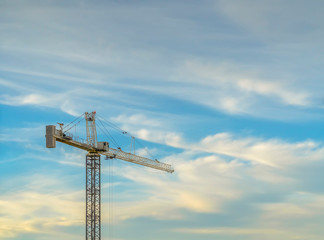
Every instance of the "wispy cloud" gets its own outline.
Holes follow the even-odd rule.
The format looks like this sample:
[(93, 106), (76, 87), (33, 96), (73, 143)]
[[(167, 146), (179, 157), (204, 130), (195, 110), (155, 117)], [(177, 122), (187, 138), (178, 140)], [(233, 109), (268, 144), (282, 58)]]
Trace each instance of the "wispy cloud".
[[(309, 140), (298, 142), (288, 142), (281, 139), (265, 139), (253, 137), (243, 137), (231, 133), (223, 132), (207, 136), (198, 141), (192, 142), (188, 141), (182, 134), (172, 130), (168, 124), (159, 120), (150, 120), (142, 114), (139, 122), (132, 122), (139, 116), (119, 116), (115, 121), (122, 123), (126, 122), (129, 124), (124, 124), (125, 129), (128, 129), (138, 137), (142, 139), (167, 145), (173, 147), (189, 150), (225, 155), (235, 158), (265, 165), (277, 168), (284, 168), (299, 163), (319, 161), (323, 160), (324, 150), (323, 143)], [(156, 126), (160, 126), (165, 130), (161, 131)], [(144, 124), (150, 122), (151, 124)]]
[(202, 150), (231, 156), (279, 168), (293, 165), (297, 163), (302, 163), (323, 160), (323, 155), (324, 149), (323, 144), (312, 141), (308, 141), (291, 143), (278, 139), (274, 139), (266, 140), (254, 138), (239, 138), (227, 133), (221, 133), (206, 137), (202, 140), (197, 148)]
[[(321, 81), (306, 79), (312, 83), (306, 86), (305, 79), (281, 70), (282, 74), (270, 74), (266, 66), (256, 66), (237, 61), (206, 56), (198, 56), (185, 54), (170, 43), (159, 48), (153, 42), (163, 38), (163, 34), (172, 35), (181, 42), (185, 43), (191, 39), (183, 36), (198, 36), (202, 41), (223, 37), (222, 26), (215, 25), (220, 33), (207, 34), (202, 31), (203, 24), (196, 19), (166, 11), (164, 5), (151, 3), (147, 5), (140, 4), (135, 10), (132, 4), (124, 6), (108, 3), (110, 15), (98, 7), (85, 8), (89, 3), (83, 3), (72, 9), (75, 22), (86, 24), (77, 24), (70, 20), (70, 6), (44, 4), (36, 8), (29, 4), (14, 5), (6, 4), (12, 14), (6, 14), (7, 26), (2, 29), (5, 33), (4, 44), (1, 49), (15, 64), (6, 61), (1, 68), (5, 75), (3, 85), (11, 90), (2, 94), (1, 103), (11, 105), (28, 105), (32, 104), (58, 108), (73, 115), (84, 110), (84, 105), (93, 107), (99, 105), (98, 96), (108, 105), (119, 106), (122, 104), (137, 106), (159, 105), (159, 103), (147, 99), (154, 93), (169, 99), (175, 99), (209, 107), (217, 111), (233, 114), (240, 114), (272, 119), (293, 118), (297, 116), (315, 117), (311, 113), (303, 110), (317, 108), (321, 93), (316, 90), (322, 87)], [(235, 19), (236, 5), (219, 1), (220, 12)], [(195, 10), (215, 18), (216, 13), (207, 8), (199, 6)], [(124, 14), (117, 13), (129, 12), (126, 22), (137, 17), (135, 29), (125, 23)], [(243, 12), (236, 16), (240, 22), (250, 15), (248, 9), (244, 8)], [(142, 32), (154, 31), (158, 35), (144, 37), (140, 34), (135, 34), (136, 30)], [(91, 28), (98, 24), (104, 26), (107, 32)], [(23, 62), (32, 59), (40, 64), (27, 65)], [(203, 52), (208, 49), (201, 44), (196, 48)], [(145, 20), (149, 16), (157, 20), (152, 23)], [(24, 28), (32, 32), (27, 39), (26, 34)], [(9, 84), (14, 79), (20, 86)], [(174, 3), (175, 9), (181, 9), (180, 5)], [(17, 22), (24, 25), (23, 29), (17, 26)], [(17, 52), (22, 58), (15, 60)], [(149, 95), (139, 95), (138, 90)], [(38, 13), (32, 17), (30, 11)], [(291, 112), (283, 116), (282, 111)], [(73, 40), (75, 36), (79, 36), (78, 41)], [(84, 18), (92, 20), (84, 23)], [(189, 22), (193, 28), (187, 28)], [(258, 4), (261, 10), (267, 11)], [(47, 32), (53, 37), (48, 38)], [(263, 77), (269, 74), (273, 77)], [(40, 17), (44, 21), (37, 21)], [(17, 29), (13, 33), (10, 29)], [(89, 35), (96, 37), (89, 39)], [(87, 31), (82, 30), (85, 26)], [(73, 34), (62, 34), (68, 32)], [(21, 75), (22, 80), (17, 75)]]
[(260, 206), (264, 213), (262, 218), (270, 220), (271, 219), (298, 219), (312, 218), (317, 215), (321, 216), (324, 209), (323, 205), (324, 199), (324, 195), (305, 192), (297, 192), (286, 197), (285, 201), (278, 203), (273, 203), (263, 204)]
[[(287, 2), (276, 1), (270, 4), (268, 1), (260, 1), (252, 0), (248, 2), (256, 7), (253, 10), (243, 3), (239, 1), (233, 1), (229, 2), (224, 0), (217, 1), (215, 10), (227, 17), (232, 21), (255, 34), (255, 36), (262, 39), (263, 41), (272, 42), (272, 44), (280, 44), (284, 46), (299, 44), (299, 50), (301, 50), (301, 46), (306, 47), (305, 43), (320, 44), (319, 40), (323, 38), (323, 30), (324, 26), (322, 20), (322, 15), (319, 13), (323, 6), (320, 2), (313, 2), (312, 4), (304, 5), (302, 1), (296, 1), (293, 7)], [(302, 16), (298, 13), (303, 12)], [(306, 17), (310, 15), (312, 17)]]

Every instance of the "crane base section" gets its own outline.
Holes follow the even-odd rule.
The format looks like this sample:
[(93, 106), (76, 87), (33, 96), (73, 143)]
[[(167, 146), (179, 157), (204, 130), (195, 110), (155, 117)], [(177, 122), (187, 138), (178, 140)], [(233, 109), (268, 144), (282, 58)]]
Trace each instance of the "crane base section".
[(100, 155), (96, 153), (88, 153), (86, 156), (86, 240), (100, 240), (101, 238), (101, 190), (100, 167), (101, 169)]

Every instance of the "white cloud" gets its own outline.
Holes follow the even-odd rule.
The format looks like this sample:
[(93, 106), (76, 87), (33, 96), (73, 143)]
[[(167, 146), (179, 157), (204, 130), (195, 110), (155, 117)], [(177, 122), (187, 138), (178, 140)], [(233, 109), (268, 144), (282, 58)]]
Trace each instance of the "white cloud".
[[(309, 93), (302, 89), (296, 89), (293, 83), (289, 83), (288, 80), (278, 79), (262, 79), (262, 77), (258, 77), (258, 73), (252, 71), (244, 70), (240, 67), (227, 63), (219, 63), (205, 62), (197, 60), (186, 61), (186, 63), (178, 69), (178, 73), (174, 76), (174, 80), (181, 82), (186, 85), (192, 84), (190, 91), (179, 93), (174, 96), (179, 96), (189, 100), (197, 101), (201, 104), (232, 113), (247, 113), (253, 115), (258, 114), (254, 112), (256, 107), (260, 108), (258, 101), (260, 97), (266, 97), (274, 106), (277, 100), (285, 105), (305, 106), (310, 104), (309, 99)], [(193, 94), (195, 98), (190, 98)]]
[(306, 40), (312, 42), (312, 44), (317, 43), (323, 38), (322, 32), (324, 27), (323, 22), (323, 17), (320, 10), (322, 6), (321, 2), (313, 2), (309, 4), (304, 4), (304, 2), (297, 0), (292, 6), (289, 2), (275, 1), (270, 2), (268, 1), (250, 0), (246, 2), (219, 0), (217, 3), (217, 12), (221, 13), (228, 17), (232, 21), (255, 34), (258, 37), (266, 41), (271, 42), (277, 41), (282, 43), (293, 44), (304, 42)]
[[(133, 193), (129, 193), (124, 201), (119, 201), (116, 205), (118, 212), (116, 209), (116, 220), (122, 220), (144, 216), (148, 216), (159, 219), (163, 219), (184, 218), (183, 210), (199, 213), (213, 213), (223, 211), (222, 206), (226, 201), (239, 198), (242, 193), (239, 186), (232, 180), (237, 179), (238, 173), (236, 173), (242, 164), (232, 162), (228, 163), (216, 157), (206, 157), (197, 159), (193, 161), (189, 161), (182, 160), (182, 163), (177, 165), (177, 170), (174, 176), (170, 175), (160, 174), (155, 171), (150, 172), (143, 168), (133, 168), (133, 166), (124, 166), (123, 170), (118, 168), (114, 170), (115, 174), (131, 180), (135, 183), (140, 193), (148, 199), (130, 200), (128, 199), (137, 199), (132, 196)], [(177, 159), (181, 159), (185, 156), (190, 156), (187, 154), (182, 155), (176, 155)]]
[(153, 127), (158, 128), (156, 127), (161, 127), (161, 123), (160, 121), (155, 119), (151, 119), (147, 118), (144, 114), (135, 114), (130, 116), (124, 115), (120, 115), (116, 117), (113, 117), (112, 120), (127, 127), (127, 126), (131, 124), (132, 125), (138, 126)]
[[(120, 210), (116, 217), (117, 221), (145, 216), (160, 219), (168, 219), (172, 218), (180, 219), (186, 217), (186, 211), (197, 213), (220, 213), (225, 214), (231, 212), (228, 206), (235, 202), (244, 202), (246, 197), (259, 207), (253, 209), (260, 215), (268, 219), (273, 212), (273, 219), (280, 218), (275, 212), (288, 214), (289, 210), (298, 210), (301, 214), (305, 213), (312, 219), (315, 211), (310, 211), (298, 203), (288, 204), (283, 201), (264, 203), (258, 204), (258, 198), (265, 194), (280, 200), (298, 189), (303, 187), (304, 181), (300, 175), (296, 174), (306, 166), (312, 168), (318, 163), (323, 161), (323, 148), (322, 143), (309, 140), (298, 142), (289, 142), (279, 139), (266, 139), (251, 137), (241, 137), (228, 133), (220, 133), (208, 136), (197, 142), (186, 143), (183, 139), (175, 143), (167, 142), (154, 138), (156, 129), (147, 127), (146, 132), (147, 140), (154, 141), (183, 149), (183, 153), (170, 155), (161, 161), (174, 163), (175, 173), (171, 175), (160, 174), (156, 171), (149, 171), (144, 168), (135, 168), (131, 166), (123, 166), (123, 170), (117, 168), (113, 171), (118, 175), (131, 180), (147, 200), (142, 199), (131, 201), (127, 199), (136, 199), (134, 193), (129, 192), (120, 206)], [(273, 230), (286, 234), (284, 230), (274, 225)], [(259, 230), (255, 230), (254, 235), (264, 230), (268, 226), (261, 226)], [(309, 196), (311, 202), (318, 202), (314, 196)], [(250, 222), (257, 221), (258, 217), (254, 217)], [(151, 126), (158, 124), (156, 118)], [(163, 128), (168, 129), (164, 124), (160, 123)], [(146, 117), (142, 116), (144, 123)], [(139, 210), (134, 207), (139, 205)], [(285, 211), (279, 210), (286, 207)], [(312, 209), (319, 209), (314, 206)]]
[(245, 91), (246, 91), (266, 96), (272, 97), (277, 97), (284, 103), (291, 105), (302, 106), (306, 106), (310, 104), (309, 99), (310, 98), (309, 93), (303, 92), (301, 91), (298, 93), (290, 90), (292, 86), (283, 86), (285, 84), (272, 81), (264, 81), (257, 79), (241, 79), (237, 81), (238, 87)]
[(324, 209), (323, 202), (324, 204), (324, 195), (316, 194), (305, 192), (296, 192), (287, 196), (285, 200), (281, 202), (277, 203), (268, 203), (260, 205), (260, 207), (263, 211), (262, 218), (268, 221), (271, 220), (276, 220), (280, 219), (281, 221), (285, 221), (285, 219), (297, 219), (297, 218), (301, 219), (312, 218), (315, 216), (319, 215), (321, 216)]
[[(242, 137), (226, 132), (209, 135), (197, 142), (188, 142), (181, 134), (171, 130), (167, 123), (158, 119), (150, 120), (142, 114), (141, 116), (141, 121), (144, 126), (140, 123), (133, 122), (130, 120), (132, 116), (129, 117), (125, 116), (116, 118), (116, 120), (127, 123), (122, 127), (128, 129), (141, 139), (166, 145), (182, 149), (198, 151), (208, 153), (226, 155), (235, 159), (250, 161), (255, 163), (280, 169), (281, 168), (286, 168), (295, 164), (302, 164), (319, 161), (323, 161), (324, 151), (323, 143), (310, 140), (307, 140), (299, 142), (287, 142), (283, 140), (274, 138), (272, 139), (266, 139), (251, 137)], [(165, 130), (162, 131), (155, 127), (159, 126)], [(151, 122), (151, 125), (146, 123)]]
[(159, 143), (175, 147), (180, 147), (183, 142), (182, 135), (167, 129), (171, 129), (170, 123), (167, 119), (163, 120), (159, 118), (150, 118), (143, 114), (136, 114), (134, 115), (120, 115), (116, 117), (112, 118), (112, 120), (122, 126), (122, 129), (127, 130), (128, 134), (134, 135), (137, 138), (145, 140), (156, 143)]
[(319, 143), (312, 141), (297, 142), (293, 143), (285, 142), (279, 139), (273, 139), (267, 140), (250, 137), (244, 138), (238, 138), (228, 133), (220, 133), (206, 137), (198, 145), (198, 143), (194, 149), (210, 152), (227, 155), (270, 166), (280, 168), (291, 166), (298, 163), (301, 164), (312, 161), (319, 161), (323, 160), (323, 156), (324, 148), (321, 143)]
[[(11, 190), (2, 195), (0, 199), (0, 213), (2, 216), (0, 220), (0, 236), (5, 238), (10, 237), (15, 237), (24, 234), (38, 233), (39, 234), (47, 234), (52, 231), (52, 227), (57, 226), (63, 226), (82, 225), (84, 222), (84, 214), (80, 213), (80, 209), (83, 209), (84, 203), (82, 200), (84, 196), (83, 192), (75, 191), (63, 191), (67, 189), (64, 181), (67, 181), (67, 177), (61, 178), (56, 178), (48, 174), (45, 176), (38, 174), (27, 177), (23, 176), (19, 178), (19, 190)], [(3, 183), (9, 186), (13, 183), (12, 182), (8, 183)], [(64, 190), (56, 190), (60, 188)]]
[(71, 97), (69, 95), (72, 93), (53, 93), (47, 92), (49, 93), (33, 93), (21, 95), (14, 96), (10, 95), (2, 95), (0, 99), (0, 103), (6, 105), (17, 106), (32, 105), (50, 107), (56, 107), (60, 109), (65, 112), (74, 116), (78, 116), (80, 114), (74, 110), (76, 102), (76, 98), (74, 101), (70, 101)]
[[(304, 180), (299, 178), (290, 179), (292, 170), (288, 168), (283, 171), (276, 171), (278, 169), (246, 164), (235, 160), (229, 161), (215, 156), (199, 157), (192, 153), (185, 152), (172, 157), (177, 158), (176, 171), (173, 176), (149, 172), (142, 168), (127, 167), (122, 170), (115, 169), (115, 173), (133, 181), (139, 192), (133, 193), (129, 192), (122, 203), (117, 203), (116, 218), (117, 222), (129, 219), (145, 216), (158, 219), (181, 219), (189, 217), (186, 212), (216, 214), (221, 213), (223, 217), (230, 213), (231, 218), (235, 217), (239, 221), (245, 218), (238, 212), (236, 208), (232, 209), (231, 205), (236, 202), (245, 206), (247, 200), (253, 214), (248, 216), (249, 221), (246, 227), (226, 227), (204, 228), (176, 229), (178, 231), (190, 234), (231, 235), (241, 236), (246, 235), (257, 238), (266, 235), (268, 239), (295, 239), (302, 238), (321, 239), (319, 233), (312, 233), (308, 228), (301, 225), (297, 232), (286, 222), (294, 222), (297, 218), (304, 219), (315, 219), (322, 216), (323, 199), (321, 195), (306, 193), (293, 194)], [(263, 175), (266, 170), (275, 176), (271, 181), (261, 179), (257, 174)], [(145, 196), (146, 200), (139, 200), (131, 201), (125, 199), (133, 199), (139, 194)], [(264, 202), (257, 200), (264, 194), (271, 197)], [(301, 163), (296, 163), (297, 167), (302, 168)], [(279, 201), (284, 196), (288, 196), (285, 200)]]

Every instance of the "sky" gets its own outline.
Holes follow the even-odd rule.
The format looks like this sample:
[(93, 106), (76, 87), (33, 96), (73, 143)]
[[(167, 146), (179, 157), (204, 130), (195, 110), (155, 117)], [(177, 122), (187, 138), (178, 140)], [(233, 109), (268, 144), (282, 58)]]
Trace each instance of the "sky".
[[(155, 1), (141, 0), (129, 1), (77, 0), (63, 1), (45, 0), (0, 0), (0, 136), (1, 146), (0, 169), (0, 240), (32, 240), (85, 239), (85, 152), (60, 143), (53, 149), (45, 148), (45, 126), (62, 122), (67, 124), (85, 112), (96, 111), (98, 115), (135, 136), (141, 144), (136, 150), (139, 155), (149, 152), (159, 160), (173, 165), (175, 172), (171, 174), (116, 160), (102, 160), (102, 239), (127, 240), (197, 240), (305, 240), (323, 240), (324, 208), (324, 144), (323, 140), (324, 124), (324, 70), (324, 2), (320, 0), (251, 0)], [(129, 149), (129, 139), (121, 138), (120, 143), (125, 151)], [(85, 135), (84, 120), (74, 131)], [(98, 140), (107, 141), (104, 135), (98, 130)]]

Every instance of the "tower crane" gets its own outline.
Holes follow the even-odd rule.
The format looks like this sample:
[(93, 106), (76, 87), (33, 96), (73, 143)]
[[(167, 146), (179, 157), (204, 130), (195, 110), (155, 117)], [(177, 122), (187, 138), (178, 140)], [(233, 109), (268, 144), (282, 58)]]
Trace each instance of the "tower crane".
[(155, 160), (129, 153), (124, 151), (120, 148), (115, 149), (110, 147), (108, 142), (97, 142), (97, 136), (96, 125), (95, 121), (96, 117), (96, 111), (89, 113), (85, 111), (84, 116), (86, 123), (86, 141), (82, 141), (76, 138), (66, 130), (64, 131), (62, 123), (59, 123), (61, 129), (56, 129), (56, 125), (46, 125), (46, 148), (56, 148), (56, 141), (84, 150), (88, 152), (86, 156), (86, 240), (101, 240), (101, 163), (100, 156), (105, 155), (109, 160), (114, 158), (141, 165), (170, 173), (174, 172), (174, 171), (171, 165)]

